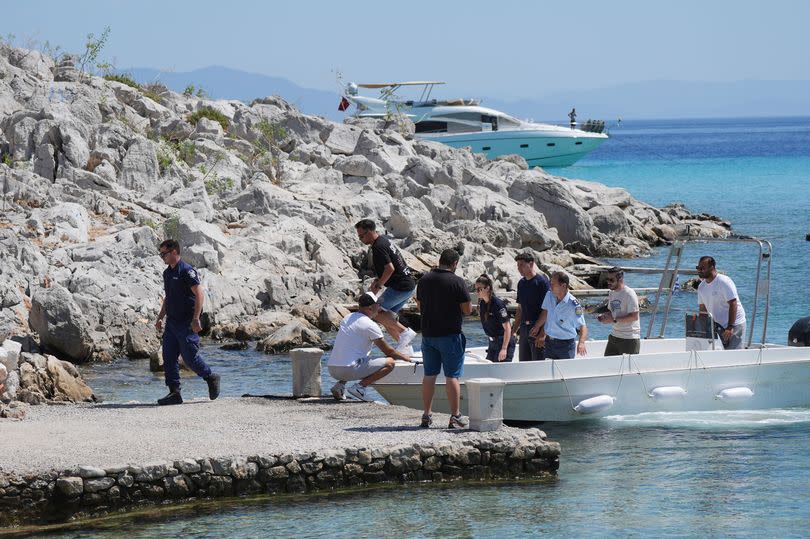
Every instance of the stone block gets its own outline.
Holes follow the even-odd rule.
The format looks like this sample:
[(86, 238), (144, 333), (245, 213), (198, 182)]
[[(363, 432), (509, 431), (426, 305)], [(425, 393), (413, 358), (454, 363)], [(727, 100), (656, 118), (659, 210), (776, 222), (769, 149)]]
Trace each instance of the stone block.
[(477, 378), (465, 380), (465, 385), (467, 392), (467, 404), (470, 423), (468, 428), (475, 431), (490, 431), (497, 430), (502, 426), (503, 418), (503, 392), (505, 384), (502, 380), (494, 378)]
[(321, 395), (321, 359), (323, 355), (323, 351), (318, 348), (300, 348), (295, 349), (290, 352), (292, 364), (293, 376), (293, 387), (292, 391), (294, 397), (316, 397)]

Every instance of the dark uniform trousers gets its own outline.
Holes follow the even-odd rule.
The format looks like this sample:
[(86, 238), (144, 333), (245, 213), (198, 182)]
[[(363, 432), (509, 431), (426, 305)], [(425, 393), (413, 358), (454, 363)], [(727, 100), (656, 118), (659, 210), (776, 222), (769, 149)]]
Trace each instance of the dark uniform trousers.
[(212, 371), (199, 354), (200, 338), (198, 334), (194, 333), (191, 329), (189, 321), (178, 322), (168, 318), (163, 336), (162, 343), (165, 382), (171, 391), (180, 390), (180, 371), (178, 357), (182, 356), (185, 364), (200, 377), (207, 378), (211, 375)]
[(519, 362), (530, 361), (537, 361), (545, 359), (545, 352), (543, 346), (539, 347), (535, 346), (535, 339), (529, 336), (529, 332), (534, 325), (536, 321), (532, 321), (528, 322), (522, 322), (519, 331)]

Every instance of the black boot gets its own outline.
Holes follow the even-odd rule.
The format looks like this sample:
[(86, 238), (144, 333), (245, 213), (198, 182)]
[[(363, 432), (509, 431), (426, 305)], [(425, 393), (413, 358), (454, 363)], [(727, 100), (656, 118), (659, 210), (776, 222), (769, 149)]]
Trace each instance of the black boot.
[(210, 400), (215, 400), (219, 396), (220, 392), (220, 381), (221, 375), (213, 373), (208, 377), (204, 380), (208, 383), (209, 395)]
[(162, 398), (158, 399), (157, 404), (161, 406), (170, 405), (178, 405), (184, 403), (179, 389), (172, 389), (166, 396)]

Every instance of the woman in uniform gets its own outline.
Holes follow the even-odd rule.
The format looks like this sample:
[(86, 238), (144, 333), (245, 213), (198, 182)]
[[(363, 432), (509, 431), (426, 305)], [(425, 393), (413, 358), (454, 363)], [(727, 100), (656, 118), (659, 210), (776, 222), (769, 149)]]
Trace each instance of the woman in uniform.
[(475, 289), (479, 299), (478, 310), (483, 329), (489, 339), (489, 344), (487, 352), (487, 360), (494, 362), (512, 361), (514, 355), (516, 340), (511, 333), (511, 324), (505, 303), (494, 294), (492, 278), (483, 273), (475, 282)]

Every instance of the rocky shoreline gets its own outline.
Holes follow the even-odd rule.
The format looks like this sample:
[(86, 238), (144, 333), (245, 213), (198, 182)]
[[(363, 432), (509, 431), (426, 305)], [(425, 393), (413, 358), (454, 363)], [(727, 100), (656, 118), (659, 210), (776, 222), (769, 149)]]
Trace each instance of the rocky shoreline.
[[(271, 352), (320, 342), (319, 330), (334, 329), (360, 288), (365, 256), (352, 224), (369, 217), (385, 228), (416, 272), (428, 271), (442, 249), (452, 246), (464, 254), (459, 273), (471, 283), (483, 271), (493, 276), (498, 289), (513, 290), (519, 277), (512, 258), (518, 251), (533, 250), (543, 271), (564, 270), (593, 257), (636, 257), (682, 234), (726, 236), (731, 226), (712, 215), (694, 215), (678, 204), (659, 209), (634, 199), (626, 190), (552, 175), (512, 155), (489, 162), (483, 156), (414, 138), (413, 124), (401, 118), (389, 122), (349, 119), (342, 124), (302, 114), (279, 97), (260, 98), (249, 104), (177, 94), (155, 85), (146, 88), (124, 78), (81, 77), (67, 57), (57, 65), (47, 54), (0, 45), (0, 251), (0, 338), (18, 337), (23, 353), (46, 354), (75, 363), (117, 357), (152, 358), (153, 368), (160, 368), (159, 342), (153, 326), (163, 288), (157, 244), (170, 235), (182, 242), (184, 258), (198, 268), (206, 291), (207, 322), (213, 337), (258, 341), (258, 349)], [(0, 399), (7, 403), (17, 398), (6, 389)], [(574, 289), (590, 286), (572, 275)]]

